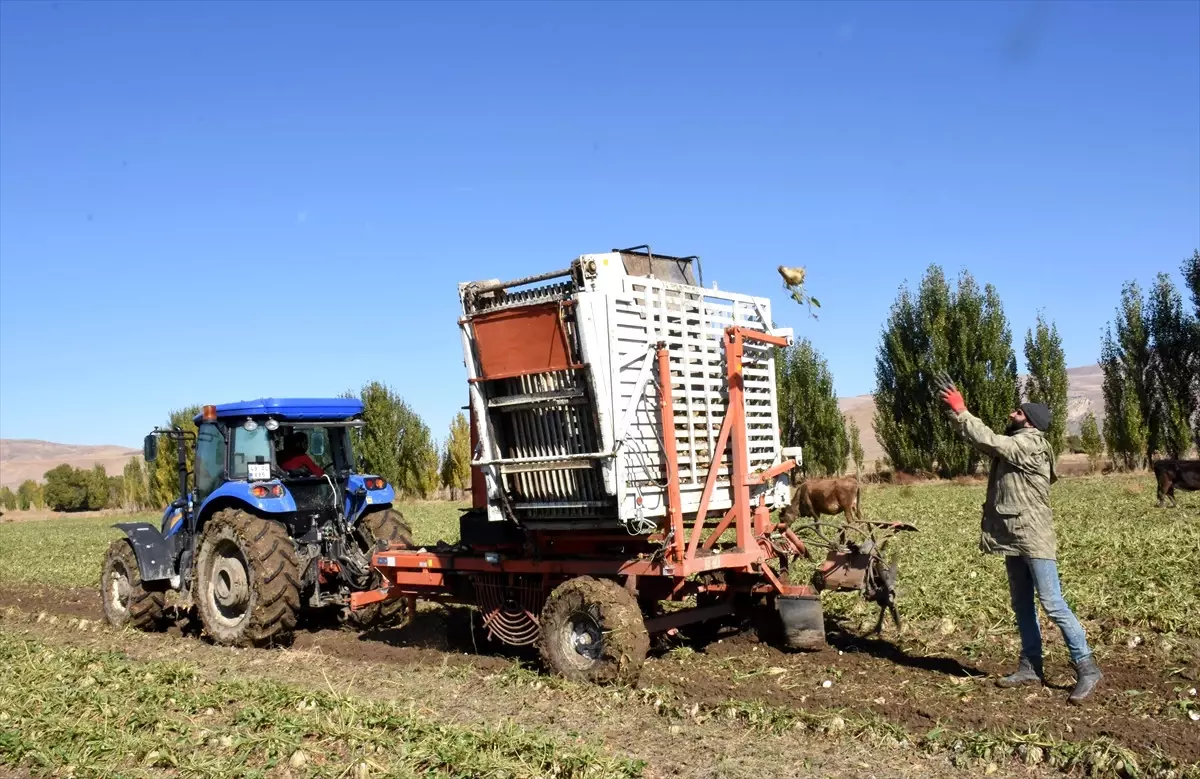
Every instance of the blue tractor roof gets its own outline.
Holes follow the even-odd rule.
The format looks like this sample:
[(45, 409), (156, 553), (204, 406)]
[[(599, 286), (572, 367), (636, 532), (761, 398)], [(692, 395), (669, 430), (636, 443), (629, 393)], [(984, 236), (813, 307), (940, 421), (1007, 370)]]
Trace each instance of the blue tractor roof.
[[(362, 413), (363, 405), (358, 399), (336, 398), (263, 398), (254, 400), (215, 405), (217, 419), (271, 416), (281, 421), (301, 421), (346, 420)], [(202, 421), (203, 413), (195, 416), (195, 423)]]

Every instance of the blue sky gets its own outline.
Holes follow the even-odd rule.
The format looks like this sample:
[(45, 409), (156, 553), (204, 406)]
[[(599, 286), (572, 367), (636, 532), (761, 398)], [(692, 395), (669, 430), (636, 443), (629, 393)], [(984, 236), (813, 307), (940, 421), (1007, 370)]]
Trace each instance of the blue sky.
[[(1200, 3), (489, 4), (140, 3), (0, 3), (0, 436), (133, 445), (173, 407), (261, 396), (332, 394), (378, 378), (397, 388), (441, 437), (466, 393), (455, 317), (457, 281), (522, 275), (564, 266), (577, 254), (648, 242), (660, 252), (702, 255), (705, 275), (725, 289), (772, 296), (781, 323), (794, 326), (825, 354), (843, 396), (871, 391), (878, 334), (899, 286), (935, 262), (997, 285), (1019, 342), (1040, 308), (1058, 323), (1070, 365), (1094, 362), (1123, 280), (1172, 271), (1200, 244)], [(812, 291), (825, 305), (819, 322), (786, 299), (774, 267), (806, 264)]]

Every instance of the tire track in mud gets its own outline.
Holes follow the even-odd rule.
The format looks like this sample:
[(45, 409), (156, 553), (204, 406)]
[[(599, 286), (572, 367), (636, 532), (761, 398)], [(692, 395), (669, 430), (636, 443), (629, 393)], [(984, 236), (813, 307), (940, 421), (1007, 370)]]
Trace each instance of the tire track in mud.
[(1107, 651), (1102, 663), (1105, 677), (1093, 699), (1078, 707), (1065, 702), (1075, 678), (1068, 664), (1048, 664), (1048, 686), (1005, 690), (995, 686), (995, 677), (1012, 670), (993, 657), (977, 661), (948, 656), (911, 655), (889, 642), (834, 635), (827, 649), (801, 654), (784, 652), (742, 633), (708, 648), (707, 652), (677, 660), (668, 656), (646, 665), (641, 683), (659, 685), (708, 707), (719, 707), (731, 701), (755, 701), (781, 709), (830, 710), (882, 717), (912, 733), (925, 733), (940, 725), (960, 731), (1026, 733), (1032, 729), (1068, 742), (1107, 738), (1143, 754), (1158, 751), (1183, 764), (1200, 764), (1200, 723), (1190, 721), (1176, 705), (1188, 688), (1195, 688), (1200, 674), (1200, 658), (1187, 654), (1195, 648), (1182, 648), (1179, 655), (1165, 658), (1119, 650)]
[[(955, 730), (1021, 734), (1033, 730), (1068, 742), (1108, 738), (1143, 755), (1156, 751), (1184, 765), (1200, 765), (1200, 725), (1171, 710), (1183, 689), (1200, 684), (1200, 658), (1186, 655), (1196, 647), (1181, 647), (1182, 655), (1156, 656), (1146, 652), (1106, 649), (1102, 664), (1106, 676), (1093, 700), (1078, 708), (1065, 702), (1073, 677), (1068, 666), (1048, 666), (1049, 686), (1002, 691), (990, 676), (1008, 670), (998, 657), (975, 661), (959, 657), (912, 653), (885, 640), (872, 640), (834, 633), (829, 647), (815, 653), (789, 653), (759, 642), (752, 634), (735, 634), (696, 652), (653, 652), (643, 670), (640, 685), (666, 689), (686, 703), (716, 710), (733, 702), (759, 702), (769, 707), (878, 716), (917, 735), (939, 726)], [(293, 648), (321, 653), (342, 661), (411, 666), (467, 667), (485, 674), (512, 669), (514, 662), (536, 662), (531, 652), (477, 653), (462, 609), (433, 609), (421, 611), (412, 626), (370, 634), (311, 626), (298, 630)], [(99, 594), (94, 589), (6, 586), (0, 589), (0, 610), (12, 605), (23, 611), (97, 620), (102, 618)]]

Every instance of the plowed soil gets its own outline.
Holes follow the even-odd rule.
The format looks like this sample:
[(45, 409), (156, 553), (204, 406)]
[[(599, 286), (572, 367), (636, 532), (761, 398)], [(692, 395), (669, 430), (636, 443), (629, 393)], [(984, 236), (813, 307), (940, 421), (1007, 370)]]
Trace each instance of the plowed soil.
[[(1200, 680), (1200, 661), (1195, 643), (1110, 650), (1099, 656), (1106, 677), (1094, 698), (1078, 708), (1065, 702), (1074, 677), (1057, 649), (1048, 663), (1049, 686), (1002, 690), (994, 685), (995, 675), (1009, 671), (1008, 648), (1001, 641), (985, 647), (975, 659), (943, 653), (920, 641), (866, 639), (832, 629), (828, 648), (814, 653), (788, 653), (758, 641), (752, 633), (734, 633), (697, 650), (658, 645), (643, 669), (640, 686), (669, 690), (681, 701), (714, 710), (732, 702), (758, 702), (783, 709), (872, 715), (899, 726), (912, 734), (923, 734), (939, 726), (958, 731), (989, 731), (1007, 734), (1035, 731), (1069, 741), (1106, 737), (1141, 754), (1160, 753), (1184, 765), (1200, 764), (1200, 723), (1190, 721), (1178, 703)], [(496, 674), (522, 663), (536, 665), (536, 658), (521, 652), (477, 653), (461, 610), (435, 607), (420, 611), (413, 625), (368, 636), (347, 630), (309, 628), (298, 633), (294, 648), (345, 661), (387, 666), (461, 669), (463, 673)], [(11, 605), (28, 614), (46, 613), (91, 620), (102, 619), (98, 593), (93, 590), (6, 586), (0, 592), (0, 611)], [(162, 638), (192, 645), (203, 643), (189, 634)]]

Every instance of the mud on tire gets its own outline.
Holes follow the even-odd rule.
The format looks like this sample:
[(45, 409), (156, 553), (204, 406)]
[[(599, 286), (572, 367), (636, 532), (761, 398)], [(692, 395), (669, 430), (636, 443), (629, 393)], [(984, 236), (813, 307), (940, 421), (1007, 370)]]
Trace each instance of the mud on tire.
[[(393, 508), (388, 509), (371, 513), (359, 520), (355, 528), (355, 534), (362, 549), (369, 555), (374, 551), (376, 542), (381, 540), (412, 547), (412, 532), (401, 513)], [(406, 598), (379, 603), (375, 603), (357, 610), (349, 611), (348, 625), (361, 629), (380, 628), (400, 622), (405, 618), (408, 603)], [(370, 587), (383, 586), (382, 576), (376, 571), (372, 571)]]
[(142, 630), (153, 630), (161, 627), (165, 606), (165, 593), (158, 589), (149, 589), (143, 585), (134, 551), (128, 539), (121, 538), (113, 541), (109, 546), (102, 569), (100, 589), (104, 616), (109, 624), (116, 628), (131, 627)]
[(206, 524), (198, 552), (193, 596), (205, 634), (218, 644), (242, 646), (286, 645), (291, 641), (300, 605), (300, 573), (293, 542), (282, 524), (234, 509), (217, 512)]
[(649, 638), (641, 610), (634, 596), (614, 581), (582, 576), (568, 580), (554, 589), (542, 610), (538, 648), (544, 663), (553, 671), (571, 680), (595, 683), (635, 683), (638, 677), (649, 648)]

